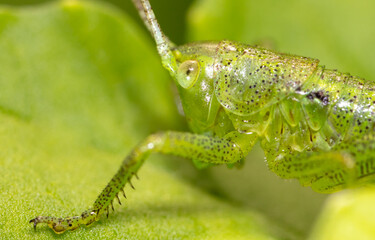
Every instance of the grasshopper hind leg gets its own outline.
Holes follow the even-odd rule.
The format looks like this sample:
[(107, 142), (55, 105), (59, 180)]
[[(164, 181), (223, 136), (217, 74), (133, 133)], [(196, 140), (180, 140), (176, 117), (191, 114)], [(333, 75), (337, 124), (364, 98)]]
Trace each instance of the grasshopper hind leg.
[(309, 152), (295, 153), (275, 161), (272, 165), (271, 169), (283, 178), (297, 178), (303, 186), (311, 186), (312, 189), (318, 192), (331, 193), (346, 188), (354, 187), (359, 185), (363, 182), (374, 182), (375, 178), (375, 136), (371, 134), (356, 140), (347, 140), (337, 145), (328, 151), (320, 152)]

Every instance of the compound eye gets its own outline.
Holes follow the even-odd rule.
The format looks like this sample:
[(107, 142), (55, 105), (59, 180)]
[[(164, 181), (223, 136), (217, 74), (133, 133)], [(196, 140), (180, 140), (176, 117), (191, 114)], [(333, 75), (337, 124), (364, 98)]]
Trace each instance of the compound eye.
[(200, 66), (198, 61), (194, 60), (187, 60), (180, 65), (177, 72), (177, 80), (178, 82), (183, 88), (188, 89), (192, 87), (194, 85), (198, 78), (200, 71)]

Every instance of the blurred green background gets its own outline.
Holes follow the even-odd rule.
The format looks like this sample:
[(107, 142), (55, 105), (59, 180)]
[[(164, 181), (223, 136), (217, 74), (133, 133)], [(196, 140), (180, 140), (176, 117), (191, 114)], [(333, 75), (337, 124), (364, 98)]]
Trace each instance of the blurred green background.
[[(172, 39), (175, 43), (180, 44), (184, 43), (186, 38), (186, 13), (194, 0), (180, 0), (176, 1), (170, 0), (155, 0), (151, 2), (154, 10), (157, 14), (158, 20), (166, 34)], [(102, 0), (102, 2), (106, 2), (114, 5), (118, 7), (131, 16), (142, 26), (144, 25), (139, 18), (135, 8), (133, 5), (131, 0)], [(0, 4), (7, 5), (21, 6), (30, 5), (35, 5), (39, 3), (50, 2), (54, 0), (0, 0)]]

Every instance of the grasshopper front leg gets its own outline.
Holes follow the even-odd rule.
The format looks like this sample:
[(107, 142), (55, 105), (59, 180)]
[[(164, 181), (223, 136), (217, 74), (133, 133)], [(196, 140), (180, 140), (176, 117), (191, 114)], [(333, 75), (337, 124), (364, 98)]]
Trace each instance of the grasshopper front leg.
[(117, 172), (98, 197), (94, 203), (92, 208), (85, 211), (79, 216), (62, 218), (43, 216), (39, 216), (31, 220), (35, 228), (38, 223), (46, 223), (55, 233), (60, 234), (68, 230), (73, 230), (77, 228), (81, 225), (87, 226), (100, 219), (100, 217), (106, 210), (108, 218), (108, 210), (114, 199), (116, 197), (121, 205), (118, 195), (123, 189), (128, 182), (131, 186), (131, 178), (135, 176), (145, 160), (150, 154), (154, 152), (184, 157), (191, 160), (198, 159), (203, 162), (215, 164), (228, 164), (237, 162), (243, 159), (256, 141), (257, 135), (242, 135), (236, 132), (229, 133), (223, 138), (211, 137), (189, 133), (167, 131), (151, 135), (134, 148), (131, 152), (125, 159)]

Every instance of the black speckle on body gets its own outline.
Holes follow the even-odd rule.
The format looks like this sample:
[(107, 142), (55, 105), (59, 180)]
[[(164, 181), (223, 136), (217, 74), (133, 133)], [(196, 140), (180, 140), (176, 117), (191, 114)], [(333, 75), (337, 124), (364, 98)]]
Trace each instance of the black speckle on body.
[(307, 96), (307, 98), (311, 100), (318, 99), (324, 104), (322, 105), (327, 105), (329, 102), (329, 98), (328, 94), (325, 94), (321, 89), (320, 91), (312, 92), (310, 92)]

